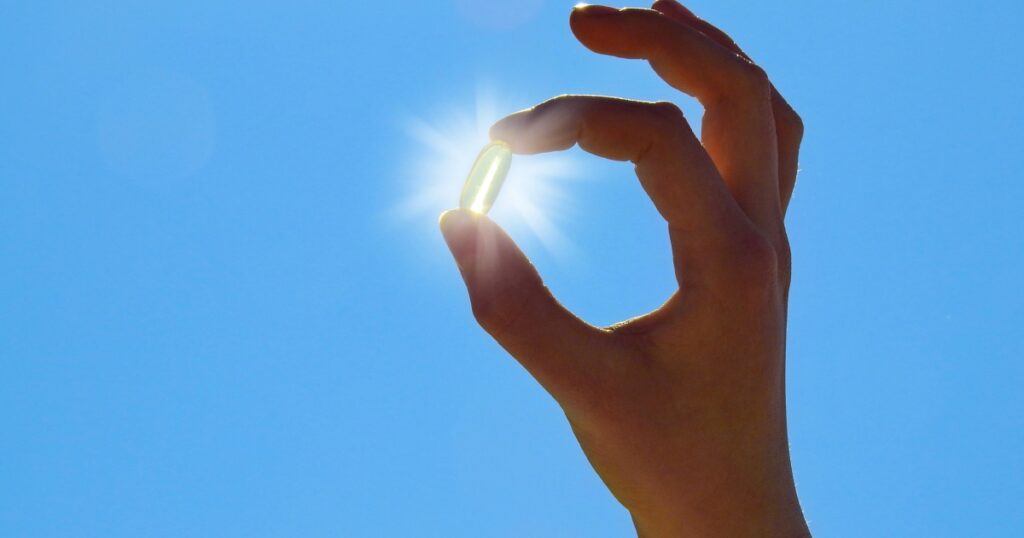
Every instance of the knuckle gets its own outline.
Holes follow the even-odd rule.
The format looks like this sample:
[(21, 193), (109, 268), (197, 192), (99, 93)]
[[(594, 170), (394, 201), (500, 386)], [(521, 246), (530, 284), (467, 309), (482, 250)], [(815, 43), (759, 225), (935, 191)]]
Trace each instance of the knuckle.
[(766, 100), (770, 98), (771, 88), (771, 84), (768, 76), (764, 69), (757, 65), (737, 57), (739, 61), (737, 63), (737, 83), (736, 87), (739, 92), (745, 96), (761, 100)]
[(729, 257), (728, 271), (730, 288), (747, 298), (758, 299), (765, 297), (767, 293), (775, 289), (779, 283), (780, 265), (779, 253), (773, 243), (756, 231), (751, 231), (735, 241)]
[(579, 100), (579, 96), (570, 94), (560, 94), (543, 101), (535, 105), (531, 109), (532, 115), (536, 118), (544, 117), (571, 106)]
[(653, 118), (660, 131), (661, 130), (668, 133), (679, 133), (686, 124), (686, 120), (683, 112), (677, 104), (665, 101), (651, 103), (650, 109), (653, 113)]
[(492, 299), (472, 302), (472, 313), (478, 324), (486, 331), (497, 339), (507, 331), (507, 327), (512, 323), (506, 309), (500, 306), (498, 302)]
[(547, 103), (555, 104), (568, 102), (575, 98), (575, 96), (571, 94), (560, 94), (548, 100)]
[(744, 62), (745, 68), (745, 72), (751, 84), (759, 86), (767, 87), (770, 85), (769, 78), (765, 70), (752, 62), (748, 61)]
[(562, 94), (550, 98), (534, 106), (533, 110), (539, 114), (543, 114), (554, 108), (566, 105), (568, 103), (573, 99), (573, 96), (569, 94)]
[(659, 101), (652, 103), (653, 108), (660, 114), (670, 119), (679, 120), (683, 119), (683, 113), (679, 106), (669, 101)]
[(626, 7), (618, 9), (619, 15), (630, 17), (637, 19), (645, 19), (654, 16), (660, 16), (660, 14), (654, 14), (649, 9), (634, 7)]
[(503, 303), (499, 295), (495, 294), (484, 297), (476, 298), (472, 303), (472, 312), (474, 317), (481, 326), (490, 333), (501, 332), (509, 322), (508, 308)]
[(788, 286), (791, 277), (792, 259), (791, 247), (787, 237), (783, 236), (779, 243), (775, 248), (777, 263), (777, 270), (778, 280), (784, 285)]
[(525, 293), (517, 291), (520, 286), (510, 286), (482, 296), (474, 297), (471, 303), (472, 312), (479, 325), (496, 339), (501, 340), (527, 309), (529, 303), (537, 298), (537, 293)]
[(794, 143), (798, 143), (802, 140), (804, 132), (804, 123), (802, 119), (792, 108), (786, 107), (787, 108), (776, 116), (777, 127), (782, 131), (786, 133), (787, 137)]

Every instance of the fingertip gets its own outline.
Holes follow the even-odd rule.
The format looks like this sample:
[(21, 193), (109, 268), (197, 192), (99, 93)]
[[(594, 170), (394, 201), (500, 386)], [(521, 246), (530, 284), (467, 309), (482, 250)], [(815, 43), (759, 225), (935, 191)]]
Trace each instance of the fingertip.
[(521, 145), (518, 141), (518, 134), (522, 127), (523, 118), (528, 110), (514, 113), (499, 120), (492, 125), (489, 131), (489, 135), (492, 142), (502, 142), (508, 145), (514, 153), (521, 153), (522, 149)]
[(600, 5), (592, 5), (584, 3), (578, 3), (573, 9), (570, 14), (570, 29), (579, 37), (580, 24), (588, 20), (600, 19), (617, 14), (619, 10), (611, 7)]
[(588, 49), (597, 53), (629, 58), (636, 58), (635, 45), (625, 31), (636, 18), (636, 13), (652, 11), (647, 9), (631, 8), (619, 9), (597, 5), (588, 5), (580, 8), (574, 9), (570, 17), (570, 28), (577, 40)]
[(492, 125), (489, 130), (489, 137), (492, 142), (500, 140), (510, 144), (507, 134), (507, 126), (509, 117), (506, 117), (499, 120)]
[(457, 212), (457, 209), (450, 209), (442, 212), (438, 218), (438, 222), (439, 226), (443, 232), (446, 226), (446, 221), (451, 218), (451, 214)]
[(616, 14), (619, 10), (612, 7), (601, 5), (594, 5), (581, 2), (575, 5), (571, 13), (571, 16), (576, 17), (604, 16)]
[(438, 221), (441, 231), (447, 240), (455, 239), (465, 234), (475, 227), (475, 217), (467, 211), (462, 209), (450, 209), (441, 214)]

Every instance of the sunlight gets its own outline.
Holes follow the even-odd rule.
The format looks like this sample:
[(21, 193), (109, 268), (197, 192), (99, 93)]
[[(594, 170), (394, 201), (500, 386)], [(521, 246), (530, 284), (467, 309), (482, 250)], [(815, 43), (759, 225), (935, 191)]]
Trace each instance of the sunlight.
[[(408, 119), (405, 126), (407, 134), (416, 144), (416, 150), (410, 157), (411, 162), (405, 164), (410, 184), (395, 209), (397, 217), (404, 220), (429, 220), (433, 223), (441, 212), (459, 205), (461, 189), (482, 148), (490, 142), (488, 131), (491, 125), (503, 115), (514, 111), (515, 107), (500, 105), (490, 92), (482, 90), (478, 92), (474, 110), (452, 109), (430, 121), (419, 118)], [(582, 167), (577, 158), (565, 153), (514, 156), (506, 179), (488, 215), (519, 240), (524, 233), (537, 240), (551, 253), (566, 253), (572, 247), (557, 226), (557, 222), (570, 216), (572, 208), (564, 183), (581, 178)]]

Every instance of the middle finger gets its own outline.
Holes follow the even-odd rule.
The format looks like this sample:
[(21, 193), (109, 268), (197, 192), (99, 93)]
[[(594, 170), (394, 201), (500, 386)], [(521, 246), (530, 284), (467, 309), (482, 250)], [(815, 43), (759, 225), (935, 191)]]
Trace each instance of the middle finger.
[(706, 110), (701, 134), (704, 145), (734, 197), (750, 219), (771, 237), (780, 238), (782, 230), (778, 180), (778, 156), (770, 97), (770, 84), (761, 69), (697, 31), (652, 10), (631, 8), (619, 10), (603, 6), (583, 6), (574, 10), (571, 20), (573, 31), (581, 42), (595, 52), (626, 58), (645, 58), (657, 73), (670, 85), (698, 99)]

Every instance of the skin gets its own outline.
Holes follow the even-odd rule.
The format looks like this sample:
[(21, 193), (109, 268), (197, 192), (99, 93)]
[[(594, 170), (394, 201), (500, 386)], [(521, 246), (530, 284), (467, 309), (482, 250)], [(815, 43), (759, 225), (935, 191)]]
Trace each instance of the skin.
[(645, 60), (667, 84), (698, 99), (705, 109), (699, 141), (676, 105), (594, 96), (563, 95), (502, 119), (492, 127), (492, 138), (507, 141), (516, 153), (529, 154), (567, 149), (575, 145), (604, 158), (633, 161), (638, 179), (667, 223), (679, 288), (663, 306), (645, 315), (603, 329), (589, 325), (557, 303), (526, 256), (492, 220), (460, 210), (446, 212), (441, 219), (442, 231), (465, 281), (476, 320), (559, 402), (586, 456), (615, 497), (631, 512), (639, 537), (785, 537), (810, 535), (799, 505), (790, 463), (785, 410), (785, 339), (791, 256), (783, 220), (795, 181), (802, 122), (765, 75), (725, 34), (672, 0), (659, 0), (649, 9), (617, 9), (601, 6), (579, 6), (573, 10), (569, 25), (582, 44), (596, 53)]

